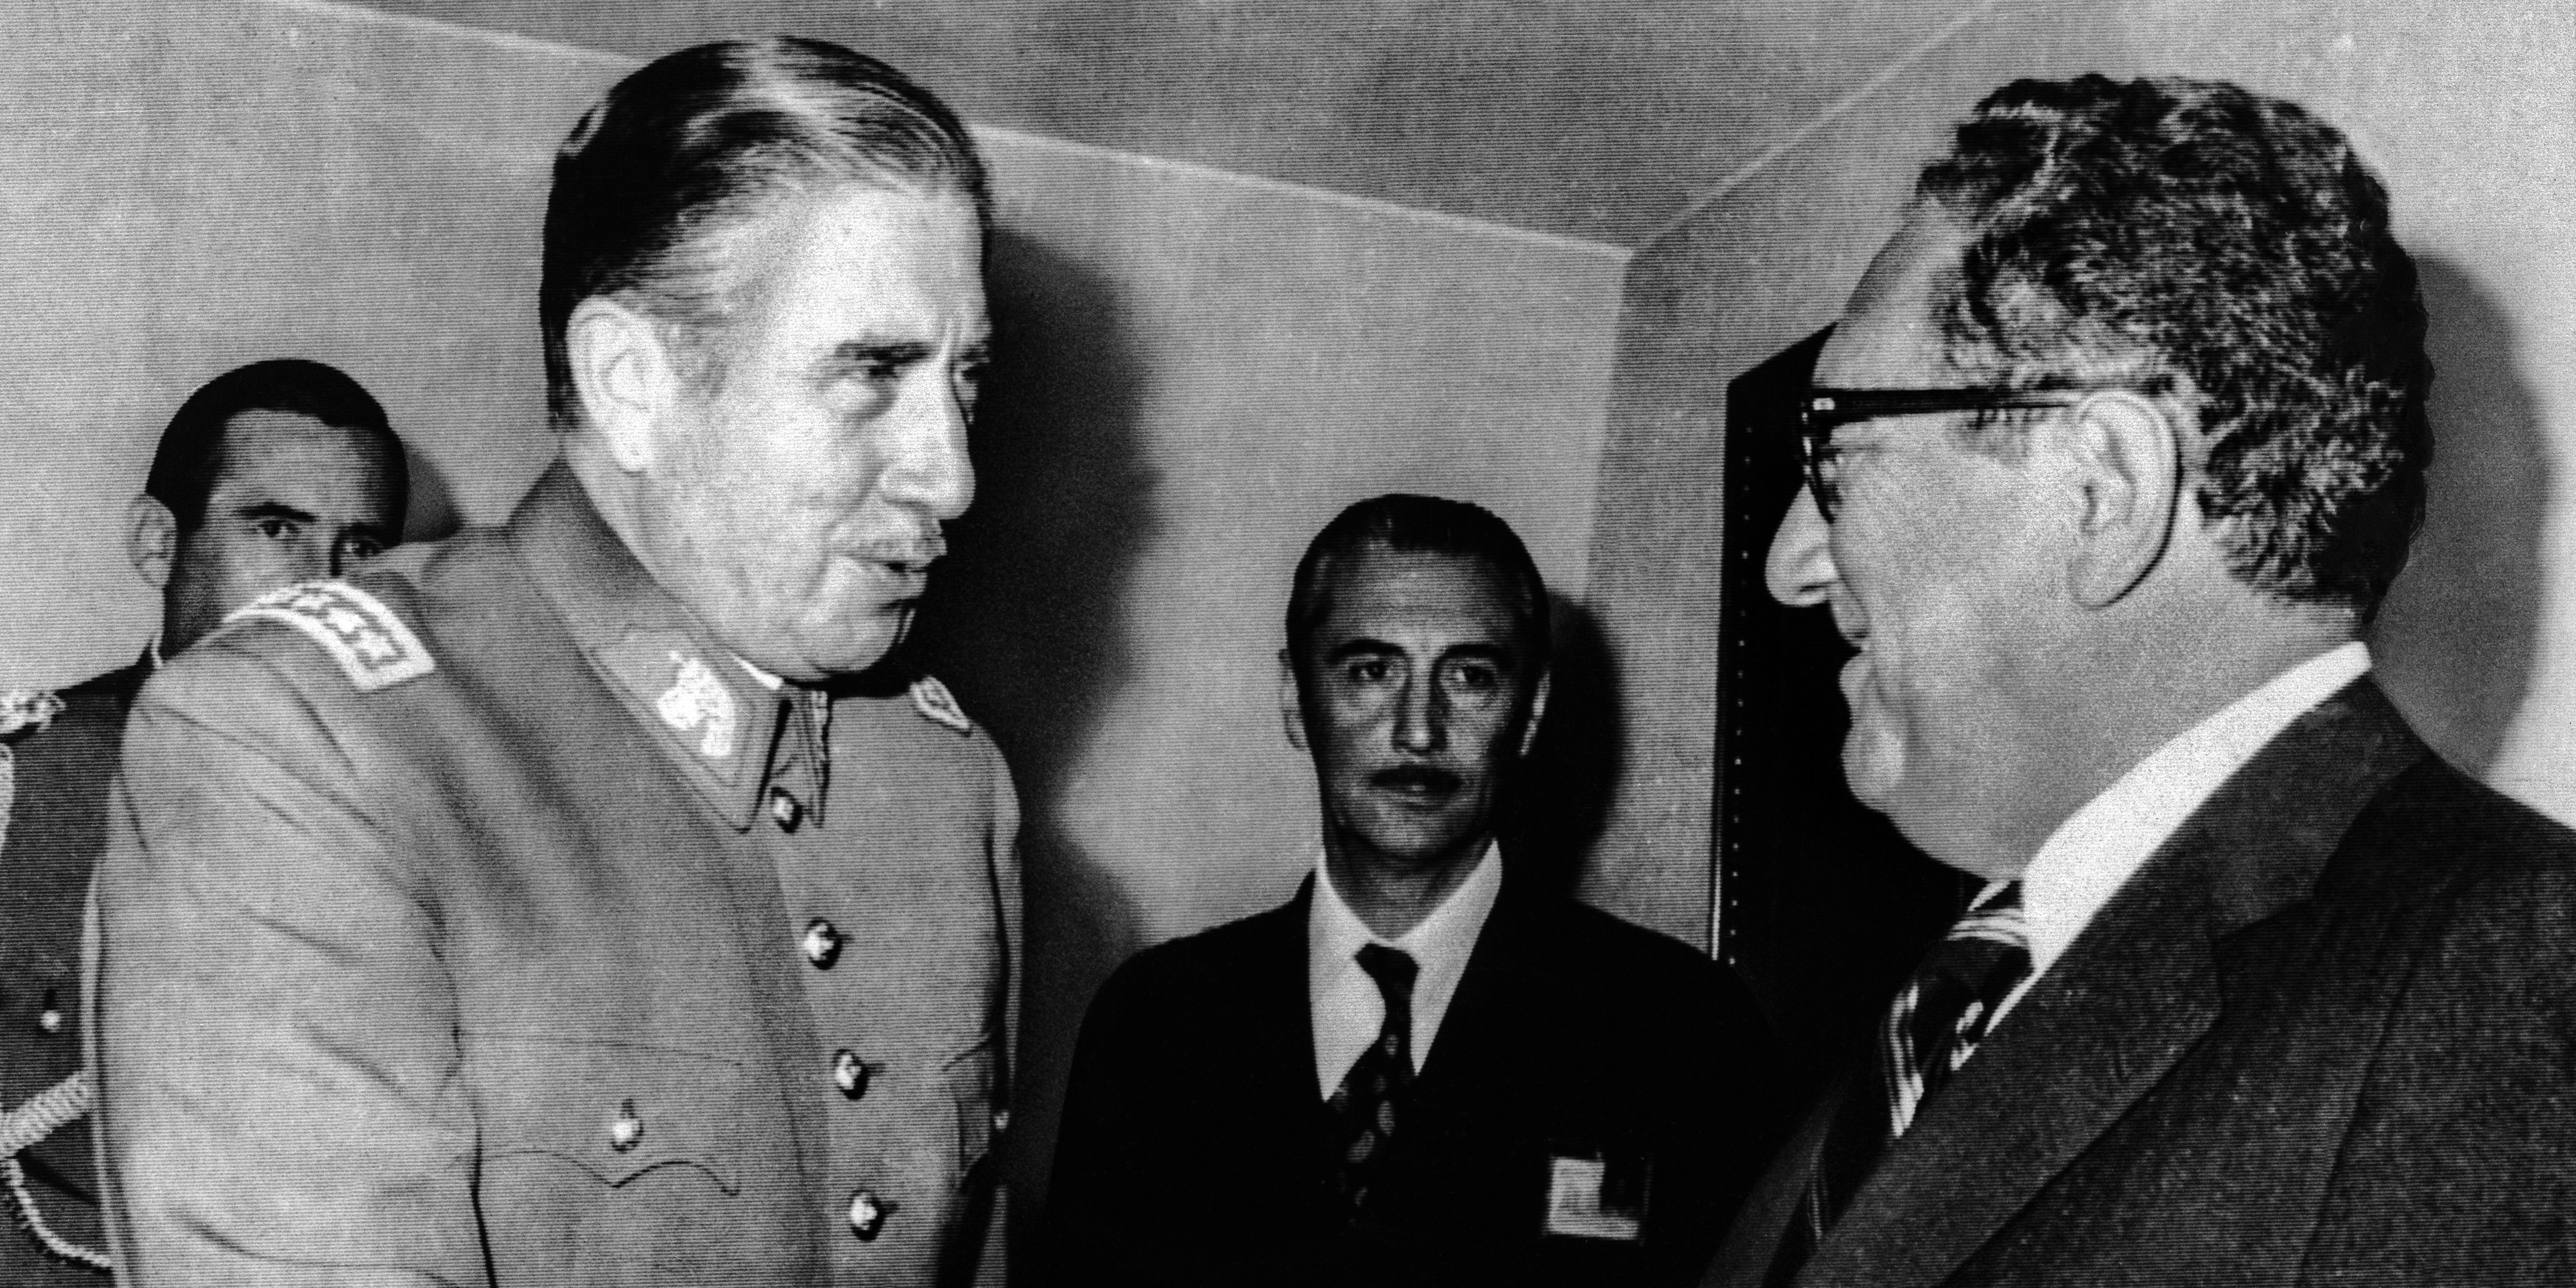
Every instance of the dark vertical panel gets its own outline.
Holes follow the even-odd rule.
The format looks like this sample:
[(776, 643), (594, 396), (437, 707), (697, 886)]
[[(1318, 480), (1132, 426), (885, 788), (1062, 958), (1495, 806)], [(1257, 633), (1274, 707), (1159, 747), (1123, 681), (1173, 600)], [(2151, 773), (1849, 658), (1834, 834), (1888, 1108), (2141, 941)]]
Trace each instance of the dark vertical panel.
[(1866, 1031), (1929, 942), (1954, 918), (1971, 886), (1967, 879), (1919, 853), (1880, 815), (1856, 802), (1845, 785), (1839, 754), (1849, 719), (1836, 681), (1850, 652), (1823, 607), (1789, 609), (1769, 595), (1762, 572), (1770, 539), (1800, 487), (1800, 465), (1790, 412), (1830, 331), (1820, 331), (1733, 380), (1727, 394), (1726, 516), (1722, 575), (1716, 840), (1721, 876), (1720, 954), (1745, 977), (1770, 1016), (1794, 1079), (1814, 1083)]

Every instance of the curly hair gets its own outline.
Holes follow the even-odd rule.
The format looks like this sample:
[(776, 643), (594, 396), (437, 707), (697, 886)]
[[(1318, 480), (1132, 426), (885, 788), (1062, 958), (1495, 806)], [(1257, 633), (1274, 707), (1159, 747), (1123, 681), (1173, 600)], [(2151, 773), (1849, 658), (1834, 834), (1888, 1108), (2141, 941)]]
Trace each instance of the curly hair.
[(2121, 83), (2094, 74), (2067, 82), (2017, 81), (1990, 95), (1957, 131), (1954, 152), (1923, 170), (1917, 194), (1963, 222), (1971, 239), (1937, 309), (1951, 363), (1989, 380), (2029, 389), (2115, 383), (2198, 410), (2195, 502), (2224, 529), (2230, 572), (2282, 601), (2346, 606), (2366, 621), (2400, 570), (2422, 511), (2432, 440), (2424, 403), (2432, 379), (2415, 265), (2390, 232), (2387, 192), (2338, 131), (2292, 104), (2224, 83), (2160, 78)]

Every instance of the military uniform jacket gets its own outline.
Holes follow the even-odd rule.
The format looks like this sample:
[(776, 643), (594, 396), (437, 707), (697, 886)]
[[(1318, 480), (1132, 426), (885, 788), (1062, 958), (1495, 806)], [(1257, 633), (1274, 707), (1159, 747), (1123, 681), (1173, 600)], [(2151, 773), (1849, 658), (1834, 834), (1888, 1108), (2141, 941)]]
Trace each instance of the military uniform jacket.
[[(36, 1100), (82, 1067), (78, 1010), (84, 893), (104, 843), (108, 797), (127, 709), (151, 669), (145, 660), (63, 690), (60, 711), (0, 752), (7, 782), (0, 782), (0, 1113), (39, 1114)], [(89, 1122), (77, 1117), (15, 1153), (24, 1192), (7, 1195), (13, 1229), (0, 1232), (0, 1283), (22, 1288), (104, 1284), (105, 1271), (84, 1263), (75, 1248), (94, 1256), (103, 1254)]]
[(1053, 1283), (1086, 1286), (1528, 1285), (1601, 1286), (1687, 1283), (1697, 1276), (1776, 1137), (1767, 1041), (1749, 995), (1706, 954), (1508, 876), (1392, 1135), (1365, 1216), (1349, 1218), (1329, 1192), (1334, 1141), (1315, 1072), (1307, 968), (1308, 886), (1283, 907), (1139, 953), (1113, 975), (1090, 1006), (1073, 1062), (1046, 1214)]
[(559, 461), (503, 527), (397, 552), (350, 579), (273, 596), (194, 648), (143, 690), (130, 725), (113, 838), (95, 890), (101, 939), (92, 986), (110, 1234), (136, 1284), (915, 1285), (1001, 1281), (1000, 1200), (992, 1157), (1012, 1026), (1019, 919), (1015, 799), (1000, 755), (934, 683), (849, 686), (829, 701), (827, 788), (814, 790), (798, 704), (768, 691), (649, 580)]
[[(2226, 783), (2132, 877), (1893, 1143), (1796, 1279), (1801, 1288), (2000, 1288), (2005, 1285), (2512, 1286), (2576, 1283), (2576, 834), (2453, 770), (2426, 749), (2367, 678), (2302, 717)], [(1757, 1188), (1706, 1282), (1716, 1288), (1761, 1286), (1813, 1164), (1830, 1099)]]

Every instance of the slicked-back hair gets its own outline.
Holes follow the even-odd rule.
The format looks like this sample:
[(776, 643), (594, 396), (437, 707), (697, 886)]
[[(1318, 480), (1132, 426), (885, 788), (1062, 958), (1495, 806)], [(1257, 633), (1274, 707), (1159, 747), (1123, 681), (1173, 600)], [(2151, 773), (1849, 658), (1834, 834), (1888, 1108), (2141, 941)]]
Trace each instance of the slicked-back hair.
[(1466, 502), (1412, 494), (1386, 494), (1350, 505), (1325, 526), (1310, 543), (1296, 568), (1286, 618), (1287, 643), (1300, 675), (1304, 674), (1313, 633), (1331, 611), (1326, 586), (1333, 564), (1371, 547), (1482, 560), (1498, 573), (1515, 600), (1510, 606), (1518, 643), (1529, 665), (1529, 683), (1550, 663), (1550, 603), (1544, 579), (1523, 543), (1507, 523), (1483, 508)]
[(564, 341), (572, 310), (586, 297), (616, 298), (693, 337), (725, 319), (730, 293), (723, 277), (724, 241), (781, 199), (839, 181), (966, 196), (989, 228), (990, 202), (985, 167), (964, 125), (945, 104), (889, 65), (830, 43), (794, 37), (765, 37), (703, 44), (665, 56), (625, 77), (575, 125), (557, 154), (545, 224), (539, 307), (552, 419), (559, 430), (574, 427), (581, 417)]
[(2067, 82), (2018, 81), (1989, 96), (1957, 131), (1954, 151), (1922, 172), (1917, 194), (1960, 221), (1972, 237), (1940, 309), (1950, 361), (1973, 378), (2027, 388), (2115, 384), (2198, 409), (2195, 500), (2204, 515), (2223, 524), (2231, 573), (2281, 601), (2346, 606), (2366, 621), (2402, 567), (2422, 510), (2432, 439), (2424, 405), (2432, 378), (2415, 264), (2391, 233), (2387, 193), (2340, 132), (2292, 104), (2224, 83), (2158, 78), (2121, 83), (2091, 75)]
[(236, 416), (253, 410), (303, 414), (332, 427), (380, 436), (398, 514), (407, 502), (408, 474), (402, 447), (378, 401), (358, 382), (333, 366), (305, 359), (283, 358), (251, 363), (214, 377), (185, 400), (162, 432), (143, 490), (171, 512), (182, 535), (201, 528), (210, 494), (224, 466), (225, 430)]

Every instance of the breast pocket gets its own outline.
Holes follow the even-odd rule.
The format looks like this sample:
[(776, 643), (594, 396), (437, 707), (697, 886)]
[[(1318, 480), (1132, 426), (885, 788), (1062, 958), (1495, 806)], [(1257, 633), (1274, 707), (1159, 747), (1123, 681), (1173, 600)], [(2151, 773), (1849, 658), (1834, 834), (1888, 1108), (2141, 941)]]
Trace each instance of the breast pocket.
[(991, 1156), (999, 1134), (1007, 1127), (1007, 1109), (1000, 1084), (1000, 1060), (995, 1042), (988, 1037), (951, 1059), (944, 1074), (949, 1098), (955, 1112), (956, 1177), (960, 1190), (972, 1188), (985, 1180), (984, 1165)]
[(738, 1060), (639, 1044), (510, 1036), (467, 1039), (467, 1072), (478, 1103), (485, 1174), (524, 1171), (568, 1185), (577, 1174), (600, 1186), (623, 1189), (659, 1172), (673, 1183), (696, 1182), (730, 1196), (741, 1191), (744, 1071)]

